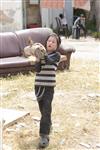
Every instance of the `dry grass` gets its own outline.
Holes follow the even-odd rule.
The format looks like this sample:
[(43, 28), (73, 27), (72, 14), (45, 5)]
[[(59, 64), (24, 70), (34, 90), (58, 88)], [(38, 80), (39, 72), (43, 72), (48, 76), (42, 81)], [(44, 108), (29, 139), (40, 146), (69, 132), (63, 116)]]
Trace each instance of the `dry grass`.
[[(86, 61), (77, 59), (72, 59), (70, 71), (57, 72), (57, 85), (55, 89), (55, 94), (53, 104), (52, 118), (53, 122), (53, 130), (50, 136), (50, 144), (47, 150), (85, 150), (88, 148), (79, 144), (82, 142), (90, 145), (90, 149), (99, 149), (95, 146), (99, 143), (99, 122), (98, 117), (100, 114), (98, 113), (99, 109), (99, 97), (95, 94), (99, 92), (98, 86), (99, 88), (99, 79), (98, 74), (99, 70), (99, 66), (98, 62), (94, 61)], [(14, 129), (16, 130), (12, 132), (8, 132), (6, 128), (3, 133), (3, 143), (11, 146), (13, 150), (36, 150), (37, 145), (38, 141), (38, 137), (39, 122), (34, 120), (33, 117), (40, 117), (40, 114), (38, 108), (37, 102), (32, 100), (33, 98), (26, 95), (27, 93), (31, 93), (34, 89), (34, 73), (30, 73), (29, 75), (19, 75), (1, 79), (1, 89), (3, 94), (2, 101), (2, 108), (15, 108), (19, 110), (26, 110), (30, 111), (30, 116), (24, 118), (18, 123), (8, 128)], [(25, 123), (27, 127), (20, 128), (18, 131), (16, 125), (20, 123)], [(93, 94), (93, 96), (88, 96), (89, 92)]]

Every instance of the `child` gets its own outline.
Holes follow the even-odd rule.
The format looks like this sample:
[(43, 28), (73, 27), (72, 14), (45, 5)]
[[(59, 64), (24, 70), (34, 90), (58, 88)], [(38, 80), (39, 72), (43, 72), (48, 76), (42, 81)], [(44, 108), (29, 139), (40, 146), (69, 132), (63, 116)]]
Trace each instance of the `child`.
[(69, 33), (68, 28), (67, 18), (65, 18), (63, 14), (59, 14), (59, 16), (61, 23), (63, 31), (66, 37), (69, 37)]
[(36, 72), (35, 85), (35, 92), (37, 99), (39, 107), (39, 109), (41, 113), (40, 128), (39, 133), (40, 135), (39, 148), (44, 148), (48, 146), (49, 142), (49, 135), (52, 123), (51, 121), (52, 103), (54, 92), (54, 88), (56, 84), (55, 76), (55, 72), (57, 68), (57, 65), (60, 60), (60, 54), (56, 51), (58, 48), (61, 42), (60, 37), (54, 33), (47, 37), (45, 48), (46, 46), (47, 53), (44, 57), (44, 61), (42, 58), (39, 62), (36, 63), (35, 68)]
[(84, 34), (84, 37), (86, 37), (86, 33), (85, 22), (85, 18), (83, 14), (81, 14), (80, 17), (78, 17), (75, 21), (73, 26), (76, 28), (76, 39), (79, 39), (80, 37), (80, 30), (83, 30)]

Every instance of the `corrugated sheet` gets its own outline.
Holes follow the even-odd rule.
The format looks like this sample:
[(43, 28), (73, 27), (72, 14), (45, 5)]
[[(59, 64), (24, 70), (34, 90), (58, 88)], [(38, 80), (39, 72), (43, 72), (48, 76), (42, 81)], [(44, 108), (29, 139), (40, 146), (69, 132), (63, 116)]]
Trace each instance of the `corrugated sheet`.
[(74, 8), (78, 8), (86, 10), (88, 10), (89, 12), (90, 8), (90, 0), (73, 0), (73, 6)]
[[(64, 8), (65, 6), (65, 1), (67, 0), (41, 0), (41, 7), (44, 8)], [(72, 0), (73, 4), (72, 8), (73, 7), (76, 8), (84, 9), (89, 11), (90, 9), (90, 0)]]
[(65, 0), (41, 0), (41, 7), (44, 8), (64, 8), (65, 6)]

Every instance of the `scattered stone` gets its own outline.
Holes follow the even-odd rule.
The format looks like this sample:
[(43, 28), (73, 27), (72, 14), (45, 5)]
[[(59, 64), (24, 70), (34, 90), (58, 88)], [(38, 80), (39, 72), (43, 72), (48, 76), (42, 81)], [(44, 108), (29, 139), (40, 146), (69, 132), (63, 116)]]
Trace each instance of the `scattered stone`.
[(100, 112), (97, 112), (97, 115), (100, 115)]
[(66, 91), (58, 90), (55, 92), (55, 96), (62, 96), (62, 97), (66, 95)]
[(39, 121), (38, 122), (40, 121), (40, 117), (33, 117), (31, 118), (35, 121)]
[(3, 150), (12, 150), (12, 148), (10, 146), (3, 144)]
[(99, 148), (100, 148), (100, 143), (96, 144), (96, 147)]
[(98, 93), (89, 93), (88, 96), (92, 98), (96, 97), (100, 97), (100, 94)]
[(98, 93), (95, 95), (98, 97), (100, 97), (100, 94)]
[(86, 147), (86, 148), (90, 148), (90, 145), (82, 142), (81, 141), (80, 145)]
[(33, 119), (35, 124), (36, 124), (37, 127), (39, 127), (40, 121), (40, 117), (32, 117), (32, 119)]
[(39, 123), (39, 122), (35, 122), (35, 124), (38, 128), (40, 124)]
[(71, 114), (72, 117), (77, 117), (77, 114)]
[(54, 123), (52, 124), (53, 130), (54, 132), (59, 133), (57, 132), (62, 132), (64, 130), (60, 128), (60, 124), (58, 123)]
[(80, 123), (78, 121), (75, 125), (75, 127), (79, 127), (80, 125)]
[(16, 125), (17, 130), (18, 129), (23, 128), (25, 127), (26, 129), (28, 126), (24, 123), (20, 123)]
[(88, 96), (92, 98), (95, 97), (95, 93), (92, 93), (88, 94)]
[(80, 99), (82, 100), (86, 100), (87, 98), (88, 97), (84, 96)]
[(20, 105), (18, 105), (19, 110), (20, 109), (24, 109), (24, 107)]
[(0, 118), (0, 124), (3, 125), (4, 125), (5, 121), (6, 123), (5, 119), (2, 118), (2, 115)]
[(9, 95), (9, 92), (0, 92), (0, 96), (1, 98)]
[(15, 91), (19, 91), (19, 89), (18, 88), (14, 88), (10, 90), (12, 91), (10, 92)]
[(16, 132), (16, 129), (11, 129), (7, 128), (6, 130), (8, 133), (12, 132)]
[(60, 141), (60, 145), (64, 145), (65, 143), (65, 139), (63, 139)]
[(5, 122), (3, 125), (3, 129), (4, 129), (14, 124), (19, 120), (24, 117), (30, 115), (30, 113), (28, 112), (15, 110), (13, 109), (2, 109), (4, 108), (0, 109), (0, 121), (2, 118), (6, 121)]
[(52, 126), (54, 127), (58, 127), (59, 129), (60, 125), (61, 124), (55, 123), (54, 122)]
[(24, 94), (23, 93), (22, 98), (28, 98), (32, 100), (36, 100), (36, 97), (34, 92), (28, 92)]

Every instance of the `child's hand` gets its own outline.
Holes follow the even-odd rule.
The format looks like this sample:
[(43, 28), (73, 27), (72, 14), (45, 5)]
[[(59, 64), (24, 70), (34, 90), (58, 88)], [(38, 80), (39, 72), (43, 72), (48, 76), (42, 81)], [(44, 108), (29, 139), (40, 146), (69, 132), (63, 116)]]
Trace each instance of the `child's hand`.
[(33, 56), (29, 56), (28, 59), (31, 65), (35, 65), (34, 64), (36, 60), (37, 59)]

